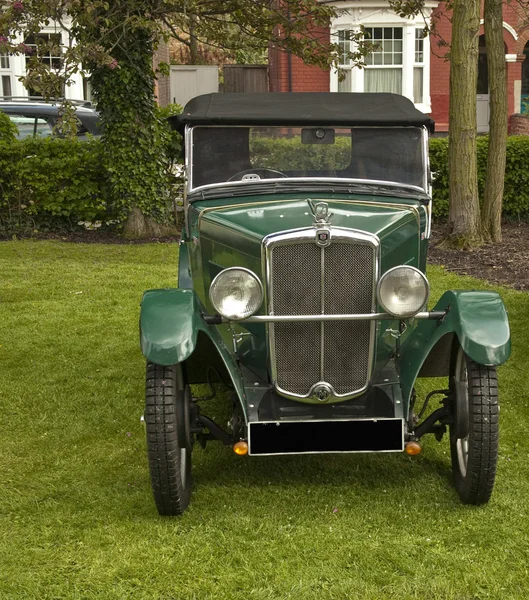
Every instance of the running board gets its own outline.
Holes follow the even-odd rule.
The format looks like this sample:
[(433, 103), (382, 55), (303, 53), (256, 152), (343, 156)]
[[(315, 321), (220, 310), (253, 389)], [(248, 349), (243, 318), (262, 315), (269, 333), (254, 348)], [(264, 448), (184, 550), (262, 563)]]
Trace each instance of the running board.
[(373, 452), (401, 452), (404, 448), (404, 419), (387, 418), (385, 419), (368, 419), (317, 421), (283, 421), (249, 422), (248, 427), (249, 455), (272, 455)]

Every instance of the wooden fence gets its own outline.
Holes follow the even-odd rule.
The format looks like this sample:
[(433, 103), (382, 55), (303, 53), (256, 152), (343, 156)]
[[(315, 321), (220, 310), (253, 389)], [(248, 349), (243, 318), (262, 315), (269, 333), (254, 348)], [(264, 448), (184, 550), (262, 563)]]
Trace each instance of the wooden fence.
[(269, 88), (268, 83), (268, 67), (265, 65), (223, 65), (224, 83), (221, 90), (226, 93), (261, 92), (268, 92)]

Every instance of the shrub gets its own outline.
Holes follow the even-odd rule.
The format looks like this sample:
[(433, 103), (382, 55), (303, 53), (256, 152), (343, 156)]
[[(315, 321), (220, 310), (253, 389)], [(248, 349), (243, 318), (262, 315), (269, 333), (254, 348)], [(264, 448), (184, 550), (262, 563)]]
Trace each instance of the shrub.
[(16, 139), (18, 132), (16, 125), (12, 122), (8, 115), (0, 111), (0, 141), (13, 141)]
[(291, 138), (281, 138), (277, 139), (256, 137), (251, 140), (251, 153), (259, 157), (258, 165), (267, 168), (291, 171), (310, 169), (325, 171), (340, 168), (344, 168), (350, 163), (351, 145), (351, 139), (337, 137), (334, 145), (301, 144), (299, 137)]
[[(103, 159), (103, 140), (95, 139), (81, 142), (77, 139), (37, 138), (16, 139), (16, 129), (6, 115), (0, 112), (0, 235), (25, 234), (35, 231), (74, 229), (79, 227), (78, 223), (90, 223), (96, 221), (122, 221), (123, 215), (114, 213), (109, 203), (108, 183), (111, 179), (105, 171)], [(155, 110), (159, 130), (160, 146), (164, 148), (168, 160), (164, 160), (163, 180), (158, 183), (168, 191), (180, 182), (175, 176), (175, 164), (181, 161), (181, 136), (170, 128), (166, 118), (182, 111), (177, 104)], [(128, 164), (123, 156), (121, 164), (124, 171), (120, 177), (125, 177), (136, 169), (130, 156)], [(158, 206), (158, 212), (173, 215), (172, 207), (169, 203), (163, 211)]]
[(39, 138), (29, 138), (22, 140), (0, 141), (0, 234), (24, 233), (36, 229), (40, 230), (61, 227), (74, 227), (78, 221), (88, 221), (101, 220), (107, 217), (103, 174), (101, 164), (101, 142), (97, 140), (82, 142), (75, 139)]
[[(103, 142), (95, 139), (84, 142), (75, 139), (41, 138), (14, 139), (16, 133), (7, 117), (0, 111), (0, 235), (77, 227), (79, 222), (109, 221), (116, 217), (109, 212), (106, 178), (102, 160)], [(513, 219), (529, 219), (529, 136), (512, 136), (508, 138), (504, 201), (504, 216)], [(273, 140), (255, 139), (252, 143), (254, 152), (264, 156), (271, 151), (269, 147), (273, 141), (274, 152), (272, 168), (278, 164), (285, 165), (294, 170), (313, 164), (320, 169), (329, 169), (347, 159), (347, 145), (339, 141), (334, 147), (311, 145), (291, 147), (295, 143), (291, 139)], [(431, 138), (430, 143), (430, 165), (435, 177), (433, 185), (433, 201), (434, 217), (441, 219), (448, 216), (449, 196), (447, 156), (449, 138)], [(175, 163), (180, 162), (181, 138), (164, 123), (164, 118), (181, 110), (177, 105), (159, 110), (163, 144), (170, 159), (166, 176), (171, 182), (167, 186), (177, 184)], [(488, 138), (482, 135), (478, 140), (478, 181), (480, 196), (484, 193)]]
[[(529, 219), (529, 136), (510, 136), (507, 141), (507, 153), (503, 210), (504, 217), (512, 219)], [(448, 216), (449, 197), (448, 168), (447, 154), (448, 150), (448, 138), (431, 138), (430, 143), (430, 163), (432, 172), (435, 176), (433, 184), (433, 213), (435, 217), (443, 219)], [(479, 198), (483, 198), (486, 174), (488, 141), (488, 136), (480, 136), (477, 141), (478, 181)]]
[[(277, 169), (279, 165), (288, 170), (313, 168), (317, 170), (332, 170), (337, 164), (343, 166), (349, 162), (350, 140), (338, 138), (333, 146), (301, 145), (297, 139), (277, 139), (255, 138), (252, 142), (252, 148), (255, 154), (261, 157), (270, 156), (269, 164), (260, 159), (259, 164), (268, 167)], [(529, 219), (529, 136), (510, 136), (507, 143), (507, 158), (503, 212), (505, 217), (515, 219)], [(447, 158), (449, 138), (431, 138), (430, 143), (430, 168), (434, 175), (433, 190), (433, 213), (435, 218), (444, 219), (448, 216), (449, 200), (448, 165)], [(478, 187), (480, 198), (483, 197), (485, 182), (488, 144), (488, 136), (480, 136), (477, 141), (478, 177)]]

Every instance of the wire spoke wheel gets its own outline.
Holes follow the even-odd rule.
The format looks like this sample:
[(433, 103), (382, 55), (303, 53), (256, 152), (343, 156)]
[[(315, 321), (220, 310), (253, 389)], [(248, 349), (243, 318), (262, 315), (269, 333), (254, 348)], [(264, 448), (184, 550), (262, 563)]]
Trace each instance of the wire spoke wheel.
[(147, 362), (146, 381), (146, 399), (145, 418), (147, 438), (147, 447), (152, 489), (155, 502), (160, 515), (178, 515), (184, 512), (190, 502), (191, 488), (191, 457), (193, 442), (190, 430), (190, 408), (191, 398), (189, 386), (185, 383), (181, 365), (162, 366)]
[(452, 467), (455, 487), (463, 503), (471, 504), (484, 504), (490, 499), (495, 479), (498, 451), (499, 425), (499, 410), (496, 368), (478, 364), (471, 360), (457, 343), (453, 351), (450, 384), (453, 422), (450, 426), (450, 440)]

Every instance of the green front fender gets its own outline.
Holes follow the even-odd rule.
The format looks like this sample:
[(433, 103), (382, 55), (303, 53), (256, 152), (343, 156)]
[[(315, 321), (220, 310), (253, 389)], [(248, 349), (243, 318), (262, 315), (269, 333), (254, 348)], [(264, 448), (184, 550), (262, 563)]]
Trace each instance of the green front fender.
[(140, 343), (142, 352), (149, 361), (162, 365), (170, 365), (183, 362), (190, 356), (196, 347), (198, 332), (206, 326), (201, 318), (196, 296), (192, 290), (184, 289), (158, 289), (146, 291), (143, 296), (140, 317)]
[(201, 306), (195, 293), (189, 289), (176, 289), (170, 288), (145, 291), (143, 296), (140, 317), (140, 347), (147, 360), (160, 365), (170, 365), (184, 362), (189, 358), (196, 348), (198, 335), (200, 331), (204, 332), (212, 341), (229, 373), (241, 403), (245, 397), (245, 393), (242, 378), (235, 360), (226, 347), (222, 338), (216, 327), (207, 325), (201, 315)]
[(495, 292), (483, 291), (447, 291), (435, 306), (434, 311), (448, 311), (445, 317), (439, 320), (428, 320), (420, 321), (417, 327), (402, 345), (399, 364), (402, 394), (405, 402), (408, 402), (416, 379), (424, 362), (438, 341), (447, 334), (455, 334), (464, 351), (473, 361), (483, 365), (500, 365), (508, 359), (511, 351), (510, 332), (506, 309), (499, 295)]

